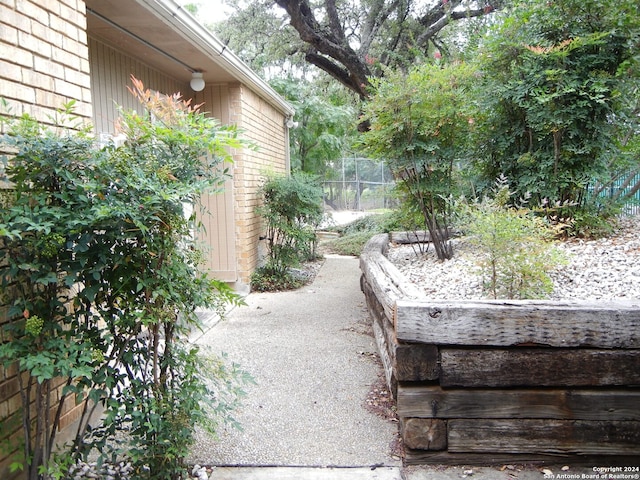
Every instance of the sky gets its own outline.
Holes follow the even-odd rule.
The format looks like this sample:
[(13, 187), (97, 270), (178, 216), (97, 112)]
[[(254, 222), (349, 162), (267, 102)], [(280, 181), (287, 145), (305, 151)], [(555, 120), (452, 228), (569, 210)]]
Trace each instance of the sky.
[(210, 23), (214, 23), (229, 15), (230, 11), (229, 7), (225, 6), (221, 0), (179, 0), (180, 5), (189, 4), (195, 4), (198, 8), (198, 13), (197, 17), (200, 22), (205, 24)]

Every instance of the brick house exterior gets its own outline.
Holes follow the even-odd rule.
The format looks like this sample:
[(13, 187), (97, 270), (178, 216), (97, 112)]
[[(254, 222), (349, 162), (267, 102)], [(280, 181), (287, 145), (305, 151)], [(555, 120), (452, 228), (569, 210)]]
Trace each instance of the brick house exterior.
[[(260, 262), (259, 238), (262, 232), (261, 221), (254, 211), (259, 202), (258, 189), (266, 172), (285, 173), (289, 172), (287, 120), (295, 114), (292, 108), (188, 13), (172, 0), (0, 0), (0, 97), (6, 100), (12, 116), (27, 113), (46, 123), (51, 115), (66, 102), (76, 100), (76, 114), (95, 125), (96, 136), (113, 133), (118, 104), (126, 108), (136, 108), (126, 89), (131, 74), (143, 81), (146, 87), (168, 94), (178, 92), (204, 105), (203, 109), (225, 124), (236, 124), (246, 138), (258, 146), (258, 150), (244, 149), (233, 151), (232, 177), (226, 184), (224, 194), (203, 197), (213, 215), (202, 218), (207, 232), (203, 239), (210, 247), (207, 268), (213, 276), (233, 284), (240, 291), (247, 291), (251, 274)], [(0, 366), (0, 421), (14, 415), (20, 407), (16, 370)], [(8, 480), (10, 455), (17, 447), (6, 439), (18, 439), (18, 426), (9, 429), (6, 423), (0, 423), (0, 478)], [(78, 417), (80, 406), (70, 403), (64, 407), (63, 426), (71, 425)], [(194, 93), (188, 85), (193, 71), (202, 71), (206, 88)], [(7, 322), (7, 292), (0, 292), (0, 325)]]

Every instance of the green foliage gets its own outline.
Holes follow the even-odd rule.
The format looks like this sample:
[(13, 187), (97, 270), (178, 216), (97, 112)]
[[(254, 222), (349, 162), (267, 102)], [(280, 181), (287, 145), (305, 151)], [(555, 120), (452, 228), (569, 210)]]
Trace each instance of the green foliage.
[[(0, 214), (0, 230), (6, 249), (0, 274), (3, 288), (13, 285), (16, 292), (8, 313), (25, 321), (9, 323), (3, 330), (0, 359), (7, 366), (19, 358), (23, 422), (25, 441), (24, 461), (30, 480), (57, 467), (49, 462), (64, 402), (88, 398), (71, 452), (74, 457), (85, 455), (92, 446), (104, 456), (128, 455), (139, 472), (147, 472), (154, 478), (178, 478), (183, 471), (182, 461), (193, 438), (193, 424), (205, 417), (207, 399), (219, 404), (224, 396), (205, 387), (196, 350), (187, 347), (187, 334), (198, 325), (196, 307), (223, 309), (224, 304), (240, 301), (226, 284), (207, 277), (197, 267), (198, 252), (190, 233), (197, 225), (185, 215), (185, 204), (196, 204), (202, 192), (218, 190), (224, 178), (218, 173), (229, 158), (226, 148), (241, 146), (234, 129), (222, 127), (178, 96), (161, 96), (146, 89), (134, 78), (131, 91), (141, 103), (145, 113), (122, 112), (119, 129), (127, 137), (124, 146), (95, 150), (89, 127), (74, 131), (63, 127), (76, 124), (70, 106), (57, 118), (56, 128), (48, 128), (27, 116), (10, 121), (2, 144), (15, 152), (5, 170), (14, 187), (9, 207)], [(87, 420), (98, 403), (105, 407), (104, 425), (90, 430)], [(129, 443), (106, 449), (119, 430), (127, 430)], [(65, 381), (61, 397), (50, 396), (56, 377)], [(238, 378), (218, 385), (225, 388)]]
[(251, 275), (251, 287), (253, 291), (260, 292), (268, 292), (292, 290), (298, 289), (308, 283), (308, 279), (303, 277), (297, 276), (295, 273), (288, 270), (283, 273), (275, 271), (268, 266), (257, 268)]
[(597, 208), (592, 204), (589, 203), (577, 209), (572, 209), (568, 213), (570, 216), (570, 221), (565, 234), (570, 237), (589, 238), (599, 238), (608, 236), (614, 233), (614, 225), (616, 216), (619, 212), (620, 208)]
[(345, 225), (331, 228), (336, 232), (340, 233), (340, 237), (326, 242), (326, 247), (333, 253), (342, 255), (359, 256), (367, 242), (376, 234), (409, 229), (403, 221), (404, 219), (395, 211), (385, 212), (387, 213), (366, 215)]
[(452, 251), (448, 241), (448, 204), (446, 199), (457, 190), (454, 180), (457, 164), (467, 158), (467, 140), (474, 121), (475, 110), (467, 98), (474, 72), (470, 65), (460, 63), (453, 65), (444, 66), (424, 65), (413, 69), (407, 74), (392, 73), (376, 84), (376, 96), (365, 106), (365, 118), (371, 122), (371, 129), (363, 135), (363, 146), (367, 152), (377, 158), (385, 159), (391, 168), (403, 201), (411, 204), (414, 210), (422, 214), (425, 228), (429, 230), (439, 260), (450, 258)]
[(545, 221), (523, 206), (514, 206), (509, 204), (512, 193), (505, 179), (497, 180), (493, 198), (485, 198), (481, 201), (470, 204), (463, 202), (459, 204), (457, 209), (461, 217), (460, 226), (468, 236), (470, 242), (475, 246), (474, 255), (478, 262), (484, 279), (484, 288), (492, 298), (524, 299), (533, 298), (544, 298), (552, 292), (553, 284), (547, 273), (564, 261), (562, 256), (550, 243), (554, 233)]
[(399, 219), (395, 210), (383, 213), (378, 213), (365, 215), (350, 222), (344, 225), (334, 227), (331, 229), (345, 235), (349, 235), (355, 233), (387, 233), (393, 230), (398, 230), (398, 225)]
[(266, 264), (257, 274), (265, 277), (263, 284), (276, 283), (281, 284), (276, 278), (286, 279), (290, 268), (298, 265), (300, 261), (314, 258), (315, 254), (316, 236), (315, 230), (323, 219), (322, 196), (322, 190), (311, 177), (303, 174), (298, 174), (291, 176), (274, 176), (268, 179), (262, 187), (263, 205), (258, 208), (258, 212), (265, 221), (266, 230), (265, 234), (268, 246), (268, 256)]
[(383, 232), (361, 231), (346, 234), (336, 239), (331, 240), (327, 243), (327, 247), (335, 254), (351, 256), (359, 256), (367, 242), (376, 234)]
[(272, 77), (274, 70), (279, 71), (285, 77), (290, 70), (298, 72), (305, 69), (304, 52), (301, 41), (294, 30), (289, 26), (282, 12), (274, 8), (272, 4), (258, 0), (224, 0), (224, 4), (231, 13), (222, 20), (202, 18), (203, 23), (209, 27), (226, 45), (255, 71), (264, 78)]
[(559, 2), (536, 1), (519, 3), (485, 41), (479, 52), (478, 61), (483, 74), (477, 97), (484, 113), (482, 128), (477, 131), (477, 160), (485, 179), (504, 174), (514, 182), (514, 188), (521, 194), (529, 190), (537, 204), (545, 198), (562, 202), (569, 201), (579, 205), (584, 201), (587, 187), (595, 178), (602, 177), (609, 163), (618, 156), (612, 120), (622, 79), (620, 69), (633, 53), (633, 42), (637, 42), (638, 22), (634, 19), (635, 26), (628, 20), (637, 14), (637, 2), (600, 0), (570, 0)]
[(354, 124), (355, 112), (353, 107), (331, 94), (330, 87), (317, 84), (309, 85), (293, 79), (279, 79), (271, 81), (271, 85), (293, 106), (296, 112), (295, 119), (297, 126), (289, 130), (292, 171), (300, 171), (324, 177), (330, 164), (341, 158), (351, 143), (355, 132)]

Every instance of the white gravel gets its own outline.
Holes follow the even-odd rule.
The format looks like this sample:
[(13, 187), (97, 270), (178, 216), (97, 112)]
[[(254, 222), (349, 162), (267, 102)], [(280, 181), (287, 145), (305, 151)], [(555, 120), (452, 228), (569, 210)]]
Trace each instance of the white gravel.
[[(596, 240), (575, 239), (556, 243), (557, 248), (565, 252), (568, 262), (550, 273), (555, 289), (548, 299), (555, 300), (640, 300), (640, 216), (622, 218), (614, 235)], [(428, 299), (485, 299), (490, 298), (482, 289), (482, 280), (472, 246), (463, 239), (454, 240), (454, 258), (443, 262), (438, 261), (432, 247), (424, 254), (416, 253), (417, 246), (391, 244), (387, 257), (412, 282), (422, 287)]]

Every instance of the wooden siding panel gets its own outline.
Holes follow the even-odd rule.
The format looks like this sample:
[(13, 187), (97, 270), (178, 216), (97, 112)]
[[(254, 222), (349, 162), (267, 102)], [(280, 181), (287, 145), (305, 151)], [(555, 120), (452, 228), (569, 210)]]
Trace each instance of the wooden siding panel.
[(97, 133), (114, 133), (114, 127), (118, 114), (118, 106), (128, 109), (140, 110), (140, 106), (135, 98), (128, 92), (127, 87), (131, 85), (130, 75), (133, 75), (142, 81), (145, 87), (167, 94), (179, 92), (189, 93), (187, 84), (174, 79), (92, 37), (89, 37), (89, 57), (91, 72), (91, 88), (93, 96), (94, 110), (94, 124)]
[[(224, 185), (224, 190), (218, 194), (204, 195), (201, 200), (206, 213), (200, 214), (198, 218), (203, 224), (206, 230), (200, 235), (199, 240), (206, 244), (206, 261), (204, 267), (213, 278), (229, 282), (235, 282), (238, 278), (236, 248), (234, 198), (233, 178), (228, 178)], [(227, 85), (211, 85), (195, 95), (195, 104), (203, 104), (201, 109), (224, 125), (229, 124), (229, 97)], [(229, 168), (232, 175), (234, 166), (224, 165)]]
[[(167, 94), (182, 92), (186, 99), (191, 93), (189, 86), (166, 75), (94, 38), (89, 38), (90, 61), (92, 74), (91, 79), (94, 98), (94, 122), (97, 133), (114, 134), (119, 105), (128, 110), (140, 110), (140, 106), (126, 88), (131, 85), (130, 74), (140, 79), (146, 87)], [(235, 249), (233, 198), (232, 181), (225, 183), (225, 192), (221, 194), (203, 196), (202, 201), (204, 208), (210, 213), (197, 215), (207, 232), (198, 239), (205, 244), (206, 256), (205, 268), (213, 277), (226, 281), (235, 281), (237, 276)], [(228, 88), (224, 85), (210, 86), (193, 98), (196, 103), (203, 103), (202, 110), (208, 113), (222, 123), (228, 123)]]

